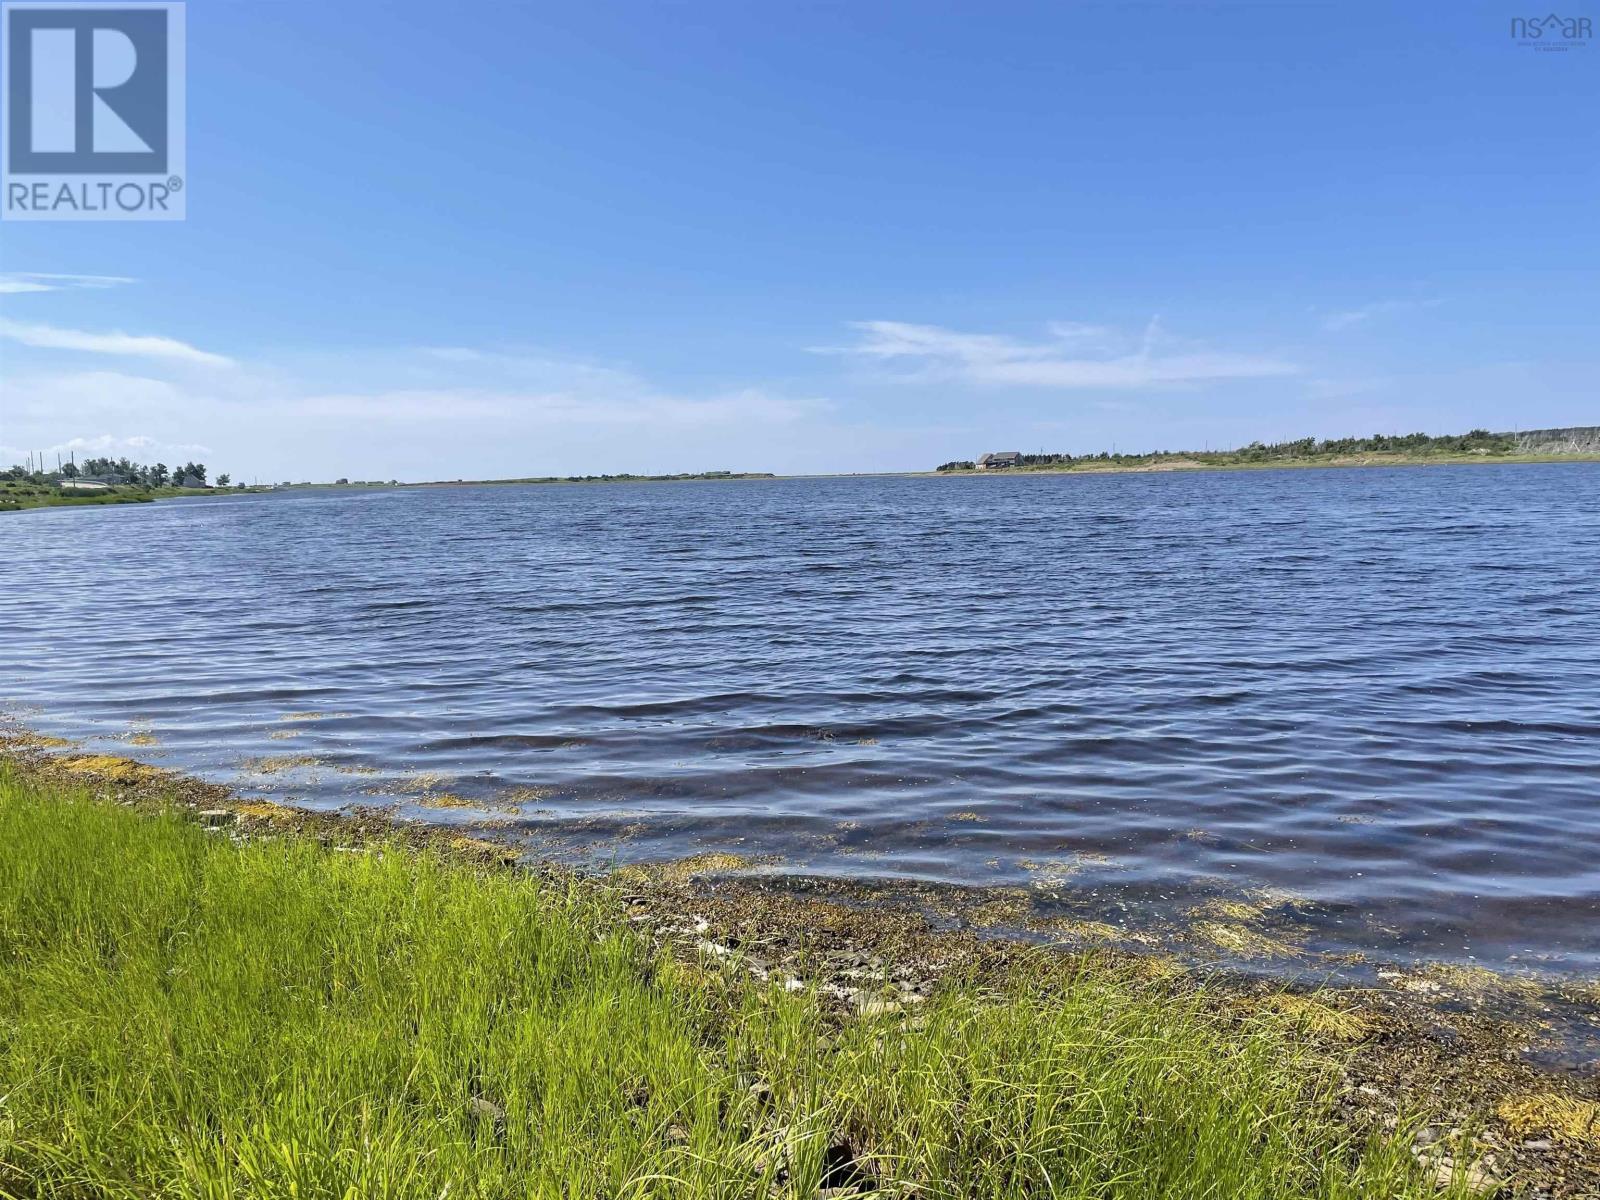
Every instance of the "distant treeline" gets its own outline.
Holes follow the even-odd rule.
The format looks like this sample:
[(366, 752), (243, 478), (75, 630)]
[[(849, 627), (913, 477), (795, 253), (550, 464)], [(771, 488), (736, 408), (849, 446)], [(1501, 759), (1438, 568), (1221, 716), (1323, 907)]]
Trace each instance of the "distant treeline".
[[(208, 487), (206, 464), (190, 462), (171, 467), (159, 462), (148, 466), (123, 457), (118, 459), (104, 458), (90, 458), (79, 464), (72, 461), (63, 464), (53, 472), (18, 464), (0, 472), (0, 479), (24, 481), (42, 485), (78, 480), (90, 480), (107, 484), (153, 488), (183, 486), (186, 480)], [(232, 478), (225, 473), (216, 477), (216, 486), (227, 487)]]
[[(1478, 428), (1464, 434), (1435, 436), (1420, 432), (1401, 435), (1375, 434), (1370, 436), (1329, 439), (1306, 438), (1272, 443), (1254, 442), (1236, 449), (1159, 451), (1124, 453), (1104, 451), (1094, 454), (1045, 453), (1021, 454), (1018, 469), (1061, 467), (1083, 464), (1141, 465), (1170, 461), (1185, 461), (1217, 465), (1342, 458), (1370, 454), (1389, 454), (1422, 457), (1434, 455), (1471, 454), (1482, 455), (1600, 453), (1600, 427), (1577, 428), (1497, 433)], [(936, 470), (946, 472), (977, 469), (974, 460), (957, 460), (941, 464)]]
[(278, 486), (282, 489), (332, 487), (372, 488), (403, 486), (422, 487), (471, 486), (611, 482), (653, 482), (774, 478), (771, 472), (736, 472), (724, 470), (686, 473), (651, 475), (629, 473), (505, 478), (437, 480), (401, 485), (395, 480), (356, 480), (340, 477), (331, 484), (321, 483), (284, 481)]
[(557, 477), (548, 477), (537, 482), (610, 482), (643, 481), (654, 482), (696, 480), (774, 478), (773, 472), (735, 472), (723, 470), (656, 475), (646, 475), (629, 473)]
[(471, 480), (435, 481), (420, 486), (447, 486), (470, 483), (501, 484), (562, 483), (625, 482), (655, 482), (776, 478), (772, 472), (738, 472), (719, 470), (670, 474), (638, 474), (630, 473), (532, 477), (489, 480)]

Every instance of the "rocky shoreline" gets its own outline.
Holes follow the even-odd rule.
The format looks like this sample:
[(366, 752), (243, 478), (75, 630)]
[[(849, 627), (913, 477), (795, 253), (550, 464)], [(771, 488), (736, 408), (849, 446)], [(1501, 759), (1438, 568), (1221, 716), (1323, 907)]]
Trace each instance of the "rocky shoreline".
[[(1023, 980), (1054, 988), (1077, 972), (1092, 972), (1186, 993), (1203, 986), (1208, 997), (1243, 1016), (1266, 1009), (1285, 1015), (1308, 1042), (1342, 1062), (1341, 1114), (1355, 1132), (1402, 1129), (1411, 1134), (1412, 1153), (1445, 1181), (1465, 1174), (1474, 1193), (1567, 1199), (1600, 1196), (1600, 1069), (1554, 1069), (1529, 1059), (1542, 1034), (1535, 1006), (1521, 1014), (1470, 1001), (1460, 989), (1292, 987), (1279, 980), (1197, 968), (1165, 955), (1105, 945), (1045, 946), (999, 936), (977, 924), (936, 922), (925, 913), (878, 903), (844, 888), (813, 894), (726, 875), (717, 855), (576, 879), (617, 893), (630, 926), (679, 959), (747, 973), (794, 989), (813, 988), (838, 1022), (866, 1015), (915, 1021), (918, 1006), (940, 986), (997, 988)], [(347, 850), (382, 841), (430, 850), (491, 870), (527, 870), (574, 879), (565, 866), (525, 863), (514, 849), (488, 839), (428, 825), (398, 824), (383, 810), (357, 807), (331, 815), (241, 798), (221, 786), (113, 756), (68, 753), (48, 739), (13, 733), (0, 742), (0, 757), (16, 773), (79, 785), (106, 802), (147, 810), (179, 806), (220, 836), (240, 840), (295, 836)], [(1600, 1026), (1600, 995), (1573, 997)]]

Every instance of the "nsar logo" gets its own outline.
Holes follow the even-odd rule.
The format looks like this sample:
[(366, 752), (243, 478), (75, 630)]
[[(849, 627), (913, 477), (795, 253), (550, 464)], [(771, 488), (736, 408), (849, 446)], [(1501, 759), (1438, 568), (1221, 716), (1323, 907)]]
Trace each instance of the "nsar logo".
[(126, 4), (45, 4), (17, 2), (1, 5), (5, 112), (0, 131), (0, 215), (12, 220), (183, 219), (186, 211), (184, 121), (184, 5), (180, 3)]
[(1509, 35), (1520, 45), (1543, 51), (1566, 51), (1586, 46), (1592, 34), (1591, 18), (1584, 16), (1565, 17), (1551, 12), (1545, 16), (1512, 18)]

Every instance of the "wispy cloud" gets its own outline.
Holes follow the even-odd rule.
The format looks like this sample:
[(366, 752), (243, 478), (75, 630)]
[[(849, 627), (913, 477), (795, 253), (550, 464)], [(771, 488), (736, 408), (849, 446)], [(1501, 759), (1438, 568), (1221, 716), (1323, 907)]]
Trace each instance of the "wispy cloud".
[(132, 335), (121, 332), (99, 333), (0, 318), (0, 337), (32, 347), (85, 353), (153, 358), (214, 367), (234, 366), (233, 360), (221, 355), (208, 352), (176, 339), (152, 335)]
[(936, 326), (881, 320), (853, 323), (862, 336), (854, 345), (818, 350), (913, 367), (910, 378), (953, 377), (980, 384), (1071, 389), (1137, 389), (1220, 380), (1282, 376), (1297, 373), (1297, 365), (1276, 357), (1214, 350), (1175, 340), (1165, 333), (1158, 318), (1153, 318), (1138, 337), (1097, 325), (1058, 323), (1048, 327), (1049, 338), (1031, 342), (1003, 335), (962, 332)]
[(104, 289), (134, 283), (132, 278), (115, 276), (34, 272), (0, 272), (0, 294), (14, 294), (82, 289)]
[(1439, 304), (1438, 300), (1389, 299), (1375, 302), (1357, 308), (1330, 313), (1323, 318), (1322, 325), (1325, 331), (1338, 332), (1366, 323), (1376, 318), (1419, 309), (1433, 307)]
[(305, 420), (348, 418), (374, 425), (399, 425), (413, 429), (433, 423), (459, 427), (470, 422), (503, 429), (612, 427), (690, 430), (718, 426), (760, 427), (792, 423), (831, 409), (831, 404), (821, 399), (793, 399), (754, 388), (701, 397), (671, 395), (647, 389), (599, 394), (582, 390), (526, 391), (460, 386), (305, 394), (280, 401)]

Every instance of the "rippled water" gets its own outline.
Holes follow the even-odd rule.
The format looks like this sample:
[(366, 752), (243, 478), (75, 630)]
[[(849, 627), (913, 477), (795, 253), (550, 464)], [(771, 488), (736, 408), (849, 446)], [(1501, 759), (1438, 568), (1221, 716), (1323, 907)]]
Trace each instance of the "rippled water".
[(397, 804), (402, 815), (496, 826), (496, 835), (594, 863), (731, 851), (782, 874), (1018, 887), (1060, 909), (1157, 926), (1214, 897), (1242, 897), (1295, 914), (1309, 949), (1415, 953), (1592, 973), (1600, 952), (1600, 466), (1574, 465), (991, 478), (871, 478), (651, 485), (489, 487), (278, 495), (27, 513), (0, 519), (0, 700), (33, 727), (311, 805)]

